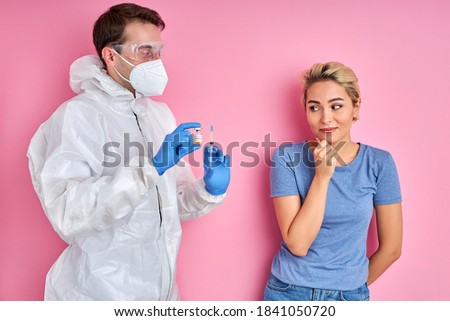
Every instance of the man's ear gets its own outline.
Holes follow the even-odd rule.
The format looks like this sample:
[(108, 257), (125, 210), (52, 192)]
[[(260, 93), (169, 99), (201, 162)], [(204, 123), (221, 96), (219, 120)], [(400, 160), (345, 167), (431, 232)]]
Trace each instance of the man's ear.
[(101, 52), (103, 60), (104, 60), (107, 66), (115, 67), (113, 66), (115, 66), (117, 62), (117, 58), (112, 48), (108, 47), (104, 47)]

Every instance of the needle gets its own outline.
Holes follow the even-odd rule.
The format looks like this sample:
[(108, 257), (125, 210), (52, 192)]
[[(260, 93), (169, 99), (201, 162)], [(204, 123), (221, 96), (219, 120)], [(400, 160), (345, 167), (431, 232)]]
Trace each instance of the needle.
[(212, 157), (214, 142), (214, 128), (212, 124), (210, 127), (210, 167), (212, 167)]

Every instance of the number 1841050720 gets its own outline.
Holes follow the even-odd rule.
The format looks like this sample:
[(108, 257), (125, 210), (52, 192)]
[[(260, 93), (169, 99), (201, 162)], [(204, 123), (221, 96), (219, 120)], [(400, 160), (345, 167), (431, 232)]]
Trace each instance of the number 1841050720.
[(335, 315), (335, 307), (331, 305), (329, 306), (320, 306), (316, 305), (312, 306), (307, 305), (305, 306), (257, 306), (257, 316), (331, 316), (331, 317)]

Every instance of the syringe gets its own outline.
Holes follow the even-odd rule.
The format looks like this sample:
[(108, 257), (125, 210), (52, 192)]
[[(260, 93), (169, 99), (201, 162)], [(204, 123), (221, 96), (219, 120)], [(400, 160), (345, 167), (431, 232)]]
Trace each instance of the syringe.
[(210, 127), (210, 167), (212, 167), (212, 158), (214, 142), (214, 128), (212, 124)]

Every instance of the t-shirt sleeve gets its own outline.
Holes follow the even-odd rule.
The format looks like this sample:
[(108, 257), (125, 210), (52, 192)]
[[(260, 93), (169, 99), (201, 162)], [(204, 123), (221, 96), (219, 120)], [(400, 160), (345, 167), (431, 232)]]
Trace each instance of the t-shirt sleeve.
[(299, 192), (297, 186), (294, 169), (291, 164), (290, 158), (285, 148), (281, 147), (276, 149), (272, 157), (272, 164), (270, 173), (271, 197), (286, 196), (295, 195), (299, 195)]
[(385, 160), (380, 170), (379, 174), (377, 178), (377, 190), (374, 196), (374, 206), (391, 204), (398, 203), (402, 201), (401, 193), (398, 175), (394, 160), (390, 154)]

